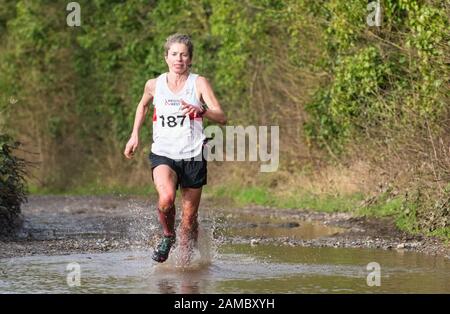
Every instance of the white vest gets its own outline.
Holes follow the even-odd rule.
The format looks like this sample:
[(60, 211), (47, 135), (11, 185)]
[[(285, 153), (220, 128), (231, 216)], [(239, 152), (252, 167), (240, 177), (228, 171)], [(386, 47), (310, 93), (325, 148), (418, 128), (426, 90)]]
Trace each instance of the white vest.
[(201, 102), (197, 99), (195, 82), (198, 75), (190, 73), (183, 88), (177, 93), (173, 93), (169, 88), (167, 82), (167, 73), (163, 73), (157, 78), (153, 103), (154, 104), (153, 123), (153, 141), (151, 151), (155, 154), (178, 160), (194, 157), (202, 153), (202, 149), (205, 136), (203, 132), (202, 118), (187, 115), (183, 116), (181, 106), (181, 100), (187, 103), (201, 108)]

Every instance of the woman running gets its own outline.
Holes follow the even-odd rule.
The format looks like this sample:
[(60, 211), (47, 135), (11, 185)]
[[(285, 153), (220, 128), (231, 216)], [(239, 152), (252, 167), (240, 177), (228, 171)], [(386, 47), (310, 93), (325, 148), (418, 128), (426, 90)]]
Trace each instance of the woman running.
[(155, 250), (152, 258), (159, 263), (167, 260), (171, 248), (175, 242), (175, 203), (176, 191), (180, 186), (182, 202), (182, 216), (179, 236), (183, 262), (188, 263), (191, 257), (192, 251), (197, 242), (198, 232), (198, 225), (197, 216), (203, 185), (207, 184), (207, 163), (203, 154), (203, 147), (205, 143), (205, 137), (202, 124), (204, 118), (224, 125), (227, 119), (207, 79), (199, 75), (190, 72), (194, 47), (189, 36), (182, 34), (175, 34), (167, 38), (165, 45), (165, 58), (168, 68), (168, 72), (146, 82), (143, 95), (137, 107), (132, 134), (125, 148), (124, 154), (128, 159), (132, 158), (139, 144), (139, 131), (148, 111), (150, 102), (154, 103), (153, 122), (153, 141), (149, 158), (151, 163), (152, 178), (159, 196), (157, 211), (163, 230), (163, 236), (161, 242)]

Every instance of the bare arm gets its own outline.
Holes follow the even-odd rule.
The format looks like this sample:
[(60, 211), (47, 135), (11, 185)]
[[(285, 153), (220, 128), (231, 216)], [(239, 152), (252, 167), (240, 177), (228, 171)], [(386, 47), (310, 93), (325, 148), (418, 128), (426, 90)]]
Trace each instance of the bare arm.
[(145, 85), (144, 92), (142, 97), (137, 107), (135, 117), (132, 133), (128, 142), (125, 148), (124, 154), (128, 160), (132, 158), (139, 144), (139, 132), (142, 125), (144, 121), (149, 108), (150, 103), (153, 97), (156, 79), (148, 80)]
[(182, 101), (183, 114), (194, 114), (195, 117), (200, 115), (220, 124), (224, 125), (228, 121), (213, 91), (211, 86), (207, 80), (203, 77), (199, 76), (196, 81), (196, 87), (200, 94), (198, 98), (207, 105), (208, 109), (204, 112), (199, 108), (190, 104), (188, 104)]
[(204, 113), (203, 117), (205, 117), (209, 119), (222, 125), (224, 125), (228, 122), (225, 114), (222, 109), (218, 101), (210, 84), (206, 78), (200, 76), (197, 80), (197, 86), (200, 93), (201, 98), (207, 106), (208, 110)]

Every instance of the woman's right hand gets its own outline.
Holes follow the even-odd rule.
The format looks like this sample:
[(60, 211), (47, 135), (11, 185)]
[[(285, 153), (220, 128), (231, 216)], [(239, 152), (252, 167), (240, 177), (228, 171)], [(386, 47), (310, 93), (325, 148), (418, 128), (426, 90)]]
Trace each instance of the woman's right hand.
[(126, 145), (124, 153), (125, 157), (129, 159), (133, 158), (135, 151), (136, 151), (139, 144), (139, 141), (137, 137), (133, 136), (132, 136)]

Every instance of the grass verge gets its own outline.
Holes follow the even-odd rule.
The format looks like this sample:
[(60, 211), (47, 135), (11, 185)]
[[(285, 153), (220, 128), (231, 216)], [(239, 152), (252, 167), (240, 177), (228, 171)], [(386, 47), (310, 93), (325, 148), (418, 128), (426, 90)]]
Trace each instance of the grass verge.
[(234, 205), (239, 206), (257, 205), (281, 208), (298, 208), (310, 210), (329, 212), (345, 212), (350, 211), (356, 207), (363, 199), (363, 194), (357, 193), (346, 195), (315, 194), (305, 192), (293, 193), (289, 194), (272, 192), (269, 188), (259, 187), (226, 187), (221, 186), (217, 187), (210, 187), (204, 190), (209, 197), (214, 197), (226, 199), (233, 203)]
[(375, 201), (367, 202), (367, 196), (362, 193), (356, 193), (344, 195), (338, 194), (316, 194), (309, 192), (288, 192), (281, 194), (272, 192), (269, 188), (261, 187), (218, 186), (205, 188), (205, 193), (208, 197), (224, 199), (236, 206), (243, 206), (256, 205), (280, 208), (294, 208), (324, 212), (350, 212), (357, 216), (373, 217), (382, 218), (388, 217), (393, 219), (397, 227), (401, 230), (415, 235), (421, 234), (440, 238), (450, 243), (450, 227), (439, 227), (431, 229), (427, 228), (421, 223), (417, 213), (419, 204), (412, 202), (403, 196), (397, 196), (393, 197), (388, 193), (381, 194), (376, 197)]

